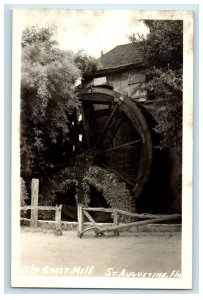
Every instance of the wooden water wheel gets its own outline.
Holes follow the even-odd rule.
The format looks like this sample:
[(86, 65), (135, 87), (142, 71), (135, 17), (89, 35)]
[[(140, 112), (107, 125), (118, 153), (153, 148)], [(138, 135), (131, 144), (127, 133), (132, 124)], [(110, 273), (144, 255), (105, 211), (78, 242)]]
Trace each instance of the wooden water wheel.
[(78, 97), (81, 102), (82, 112), (82, 119), (84, 131), (83, 140), (87, 153), (91, 153), (93, 157), (93, 164), (107, 169), (114, 173), (127, 184), (133, 193), (135, 200), (138, 198), (143, 189), (146, 182), (147, 182), (151, 166), (152, 158), (152, 145), (150, 131), (143, 115), (137, 105), (130, 98), (112, 90), (106, 87), (90, 87), (79, 92)]

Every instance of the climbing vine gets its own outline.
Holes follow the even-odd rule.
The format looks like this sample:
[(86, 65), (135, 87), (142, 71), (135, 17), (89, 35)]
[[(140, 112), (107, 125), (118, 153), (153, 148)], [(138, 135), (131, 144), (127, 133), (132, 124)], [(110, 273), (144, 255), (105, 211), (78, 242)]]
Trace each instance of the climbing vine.
[(84, 189), (86, 194), (89, 195), (90, 191), (89, 187), (92, 186), (98, 191), (103, 193), (103, 195), (110, 207), (124, 210), (129, 211), (135, 211), (135, 205), (131, 194), (125, 183), (119, 179), (116, 175), (108, 170), (95, 166), (91, 166), (85, 175), (83, 179), (83, 183)]
[(28, 200), (28, 194), (26, 186), (25, 181), (21, 176), (20, 178), (20, 205), (22, 206), (26, 205), (26, 201)]
[(67, 193), (70, 186), (74, 184), (76, 188), (76, 193), (75, 200), (77, 205), (78, 201), (78, 195), (82, 187), (83, 193), (83, 205), (88, 206), (90, 202), (90, 187), (94, 187), (97, 191), (101, 193), (110, 207), (124, 210), (128, 211), (135, 212), (136, 210), (133, 198), (130, 191), (124, 182), (119, 179), (116, 175), (108, 170), (95, 166), (89, 166), (89, 167), (81, 180), (81, 186), (79, 186), (79, 182), (77, 176), (75, 176), (75, 170), (70, 167), (64, 169), (57, 172), (49, 183), (42, 191), (40, 196), (41, 202), (46, 203), (45, 205), (52, 205), (56, 202), (58, 192), (63, 194)]
[[(28, 196), (27, 188), (26, 187), (25, 181), (21, 176), (20, 179), (20, 205), (22, 206), (26, 205), (26, 203), (29, 197)], [(26, 214), (25, 211), (21, 211), (21, 217), (25, 217)]]

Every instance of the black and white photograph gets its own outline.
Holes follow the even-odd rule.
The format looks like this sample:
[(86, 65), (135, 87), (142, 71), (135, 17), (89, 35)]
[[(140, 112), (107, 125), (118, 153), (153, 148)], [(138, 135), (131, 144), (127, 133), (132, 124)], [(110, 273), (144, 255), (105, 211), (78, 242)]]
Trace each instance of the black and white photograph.
[(193, 11), (154, 11), (126, 9), (114, 9), (58, 9), (22, 8), (13, 10), (12, 49), (12, 238), (11, 287), (88, 288), (176, 289), (192, 289), (192, 161), (193, 107)]

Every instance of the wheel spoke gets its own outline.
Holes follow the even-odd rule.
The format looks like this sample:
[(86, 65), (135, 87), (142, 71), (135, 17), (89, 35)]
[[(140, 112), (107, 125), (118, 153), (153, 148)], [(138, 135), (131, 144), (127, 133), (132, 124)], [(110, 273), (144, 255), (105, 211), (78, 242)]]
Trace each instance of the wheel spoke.
[(118, 121), (114, 122), (113, 126), (115, 123), (115, 127), (113, 128), (112, 129), (111, 142), (110, 140), (110, 144), (116, 136), (116, 135), (122, 124), (124, 119), (124, 115), (122, 115)]
[(102, 162), (98, 162), (98, 164), (107, 169), (113, 173), (121, 179), (130, 186), (133, 187), (135, 186), (135, 180), (133, 183), (133, 181), (130, 177), (129, 179), (129, 175), (126, 173), (122, 172), (122, 173), (116, 170), (111, 168), (111, 166), (109, 166), (109, 165)]
[(94, 148), (96, 148), (104, 135), (107, 130), (114, 115), (118, 107), (118, 104), (116, 104), (113, 109), (106, 123), (101, 131), (101, 132), (97, 140), (96, 141)]
[(136, 140), (120, 145), (113, 148), (110, 148), (106, 150), (101, 152), (98, 152), (96, 153), (100, 155), (115, 151), (119, 150), (128, 149), (133, 147), (137, 144), (141, 144), (142, 140), (141, 139), (137, 139), (139, 140)]

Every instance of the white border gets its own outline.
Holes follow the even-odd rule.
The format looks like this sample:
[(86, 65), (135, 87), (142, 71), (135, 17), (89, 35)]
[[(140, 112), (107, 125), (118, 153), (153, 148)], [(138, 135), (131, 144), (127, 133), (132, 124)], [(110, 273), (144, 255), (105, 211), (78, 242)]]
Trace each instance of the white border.
[[(202, 295), (202, 289), (200, 284), (199, 294), (194, 294), (193, 290), (191, 295), (186, 292), (188, 291), (182, 291), (182, 293), (178, 295), (169, 293), (171, 294), (168, 295), (163, 292), (161, 295), (155, 294), (150, 294), (150, 299), (169, 299), (173, 298), (186, 299), (200, 299), (200, 295)], [(141, 1), (129, 0), (128, 3), (131, 4), (158, 4), (162, 5), (169, 4), (177, 4), (177, 1), (144, 1), (146, 0)], [(200, 28), (202, 28), (203, 10), (202, 1), (187, 1), (179, 0), (178, 4), (182, 5), (187, 4), (199, 4), (200, 24)], [(199, 239), (200, 247), (200, 254), (199, 265), (202, 266), (203, 265), (202, 256), (203, 249), (202, 248), (202, 219), (199, 219), (199, 223), (197, 225), (201, 231), (199, 235), (196, 234), (194, 237)], [(3, 4), (30, 4), (28, 1), (22, 1), (19, 3), (19, 1), (3, 1), (5, 2), (0, 4), (0, 20), (3, 21)], [(203, 64), (202, 55), (203, 51), (202, 42), (202, 37), (200, 34), (199, 38), (200, 42), (199, 46), (200, 50), (200, 56), (199, 65), (202, 66)], [(196, 174), (200, 173), (200, 181), (202, 178), (202, 167), (203, 163), (201, 155), (199, 159), (200, 172), (199, 173), (197, 164), (195, 172)], [(3, 291), (3, 286), (1, 280), (1, 290), (0, 294), (2, 299), (12, 297), (12, 295), (5, 295)], [(102, 1), (102, 0), (98, 2), (102, 4), (108, 3), (119, 4), (119, 3), (124, 4), (123, 1)], [(95, 3), (95, 1), (79, 1), (75, 0), (74, 4), (80, 3), (85, 4)], [(81, 298), (81, 295), (73, 295), (74, 292), (66, 291), (66, 293), (71, 293), (73, 299), (77, 299)], [(202, 137), (200, 133), (199, 147), (196, 145), (200, 149), (200, 153), (202, 153)], [(140, 294), (139, 297), (141, 299), (148, 299), (148, 294)], [(44, 0), (42, 4), (55, 4), (55, 1), (50, 1)], [(4, 103), (0, 102), (2, 115), (0, 119), (3, 121), (3, 104)], [(131, 295), (131, 293), (126, 290), (125, 295), (127, 292), (129, 300), (136, 295)], [(199, 201), (199, 211), (202, 211), (203, 206), (201, 201)], [(199, 111), (201, 112), (203, 107), (202, 102), (199, 102)], [(202, 199), (202, 185), (200, 185), (200, 192), (199, 199)], [(2, 71), (2, 77), (1, 83), (2, 87), (1, 92), (3, 92), (3, 80), (4, 76)], [(202, 73), (202, 68), (200, 68), (200, 83), (203, 78)], [(202, 129), (202, 117), (199, 122), (200, 132)], [(119, 299), (124, 296), (122, 292), (122, 294), (116, 295), (116, 299)], [(202, 270), (200, 267), (200, 283), (202, 282)], [(21, 295), (20, 297), (27, 297), (27, 295), (23, 295), (21, 294), (27, 292), (25, 290), (20, 293)], [(1, 236), (3, 242), (3, 226), (1, 226)], [(95, 295), (86, 295), (88, 299), (92, 299)], [(67, 1), (61, 1), (57, 4), (68, 4)], [(101, 298), (103, 299), (104, 294), (98, 295), (96, 297), (100, 299)], [(67, 295), (57, 295), (57, 298), (61, 297), (67, 298)], [(56, 295), (48, 295), (47, 299), (53, 298)], [(200, 91), (199, 98), (202, 99), (202, 88)], [(1, 185), (3, 182), (3, 171), (1, 174)], [(0, 126), (0, 130), (2, 130), (1, 136), (3, 137), (3, 128), (4, 127)], [(85, 294), (88, 292), (81, 291), (81, 292), (86, 299)], [(198, 189), (195, 195), (197, 202), (198, 194)], [(41, 1), (35, 1), (35, 4), (41, 4)], [(0, 29), (3, 37), (3, 26)], [(3, 258), (3, 252), (0, 252), (0, 257)], [(34, 295), (28, 295), (32, 298), (37, 297)], [(0, 51), (3, 53), (3, 46)], [(3, 56), (2, 54), (2, 64), (3, 66)], [(3, 166), (3, 156), (1, 161)], [(197, 279), (198, 275), (196, 274), (195, 278)], [(98, 294), (99, 290), (94, 293)], [(2, 185), (1, 191), (3, 191), (3, 187)], [(194, 260), (198, 260), (197, 256)], [(51, 292), (47, 290), (47, 294)], [(42, 296), (46, 298), (46, 294)], [(114, 298), (114, 294), (110, 296)], [(36, 291), (32, 290), (33, 294)], [(2, 212), (2, 218), (3, 216), (3, 209)], [(3, 274), (3, 269), (1, 269), (2, 273)], [(3, 221), (3, 218), (0, 220)], [(0, 251), (2, 251), (1, 247)], [(197, 112), (196, 115), (197, 118)], [(15, 291), (12, 292), (15, 293)], [(80, 293), (80, 291), (77, 292)]]
[(19, 243), (20, 239), (19, 214), (19, 197), (20, 193), (19, 189), (20, 185), (19, 180), (20, 161), (19, 144), (20, 138), (19, 134), (20, 96), (20, 65), (21, 51), (20, 47), (21, 33), (20, 19), (18, 16), (19, 9), (13, 12), (13, 50), (14, 48), (12, 59), (13, 63), (12, 100), (12, 108), (13, 106), (12, 116), (12, 208), (12, 287), (69, 287), (112, 288), (148, 288), (188, 289), (192, 289), (192, 155), (193, 107), (193, 44), (193, 14), (188, 11), (166, 11), (162, 12), (158, 11), (136, 11), (140, 18), (159, 19), (178, 19), (183, 20), (184, 44), (184, 69), (183, 73), (184, 83), (183, 101), (184, 105), (183, 116), (183, 204), (183, 212), (182, 251), (182, 279), (173, 279), (133, 278), (93, 278), (89, 279), (81, 277), (74, 278), (68, 277), (47, 277), (31, 276), (23, 277), (16, 273), (19, 269), (20, 255)]

